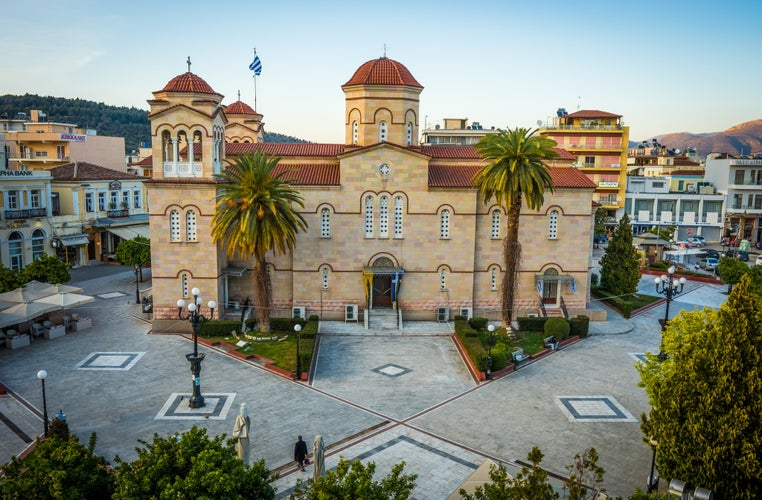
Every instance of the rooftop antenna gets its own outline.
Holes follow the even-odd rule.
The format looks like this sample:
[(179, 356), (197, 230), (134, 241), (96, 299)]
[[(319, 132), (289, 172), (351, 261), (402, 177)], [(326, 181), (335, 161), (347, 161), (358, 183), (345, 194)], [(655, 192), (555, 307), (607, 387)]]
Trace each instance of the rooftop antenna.
[(190, 74), (191, 70), (191, 60), (189, 55), (186, 62), (188, 67), (188, 71)]
[(577, 112), (578, 111), (580, 110), (581, 99), (581, 96), (578, 96)]
[(384, 44), (383, 57), (386, 58), (387, 54), (387, 46), (388, 45)]
[(241, 99), (241, 96), (240, 91), (239, 89), (237, 93), (238, 97), (238, 101), (242, 100)]

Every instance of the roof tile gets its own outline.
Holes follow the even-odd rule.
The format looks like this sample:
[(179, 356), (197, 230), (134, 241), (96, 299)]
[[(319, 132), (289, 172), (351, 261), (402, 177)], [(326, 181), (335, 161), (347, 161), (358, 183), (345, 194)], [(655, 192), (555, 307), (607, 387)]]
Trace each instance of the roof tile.
[(147, 178), (128, 173), (115, 170), (84, 162), (77, 162), (63, 165), (54, 168), (50, 170), (51, 178), (54, 181), (78, 181), (117, 180), (141, 180)]
[(420, 88), (424, 88), (413, 76), (407, 68), (399, 62), (385, 57), (381, 57), (367, 62), (360, 66), (353, 75), (342, 87), (356, 85), (402, 85)]
[(208, 83), (198, 76), (190, 72), (186, 72), (186, 73), (176, 76), (165, 85), (161, 92), (191, 92), (203, 94), (217, 94)]

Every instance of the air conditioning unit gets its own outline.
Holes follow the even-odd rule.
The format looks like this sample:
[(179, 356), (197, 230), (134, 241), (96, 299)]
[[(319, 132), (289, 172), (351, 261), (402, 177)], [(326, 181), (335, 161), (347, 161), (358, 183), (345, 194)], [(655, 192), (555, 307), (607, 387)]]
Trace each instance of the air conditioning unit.
[(358, 321), (358, 306), (355, 304), (346, 304), (345, 307), (345, 322), (353, 321), (356, 322)]
[(437, 321), (440, 322), (448, 322), (449, 320), (449, 307), (439, 307), (437, 311)]
[(530, 313), (526, 315), (528, 316), (526, 317), (531, 318), (538, 318), (538, 314), (536, 313)]
[(466, 318), (466, 320), (470, 320), (471, 319), (473, 314), (472, 309), (472, 308), (468, 307), (470, 308), (460, 308), (460, 316), (462, 316)]
[(306, 312), (305, 307), (293, 307), (292, 310), (292, 318), (306, 319)]

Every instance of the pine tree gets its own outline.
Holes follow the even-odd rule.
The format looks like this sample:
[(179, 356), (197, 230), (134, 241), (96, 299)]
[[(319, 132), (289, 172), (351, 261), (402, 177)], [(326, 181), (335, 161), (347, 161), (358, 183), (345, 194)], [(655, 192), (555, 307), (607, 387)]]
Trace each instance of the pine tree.
[(615, 296), (621, 296), (635, 293), (640, 280), (639, 261), (637, 253), (633, 243), (633, 237), (628, 215), (626, 213), (620, 220), (612, 238), (609, 242), (604, 255), (600, 261), (600, 284), (602, 288)]

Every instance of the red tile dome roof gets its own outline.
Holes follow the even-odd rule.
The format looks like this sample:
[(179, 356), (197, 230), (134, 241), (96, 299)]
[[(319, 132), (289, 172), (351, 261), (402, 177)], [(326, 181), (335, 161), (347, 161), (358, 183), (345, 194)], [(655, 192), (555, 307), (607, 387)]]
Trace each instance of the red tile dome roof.
[(162, 92), (191, 92), (203, 94), (217, 94), (208, 83), (198, 76), (190, 72), (185, 73), (177, 76), (168, 82), (162, 90)]
[(239, 100), (229, 105), (225, 109), (226, 114), (242, 114), (255, 115), (257, 114), (254, 109), (247, 104)]
[(400, 63), (386, 57), (382, 57), (367, 62), (362, 65), (356, 70), (354, 74), (342, 87), (357, 85), (402, 85), (423, 88), (423, 86), (417, 81), (406, 67)]

